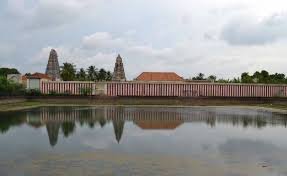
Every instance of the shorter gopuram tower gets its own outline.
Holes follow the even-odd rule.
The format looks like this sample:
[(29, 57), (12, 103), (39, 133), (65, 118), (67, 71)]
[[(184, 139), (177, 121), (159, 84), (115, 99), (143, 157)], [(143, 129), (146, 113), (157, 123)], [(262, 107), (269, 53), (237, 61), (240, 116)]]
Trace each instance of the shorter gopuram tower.
[(52, 49), (50, 53), (48, 62), (46, 70), (46, 74), (51, 77), (53, 81), (56, 81), (61, 79), (60, 76), (60, 69), (59, 65), (57, 52), (53, 49)]
[(116, 61), (113, 74), (112, 79), (112, 81), (126, 81), (125, 73), (123, 64), (122, 59), (120, 55), (118, 55), (116, 59)]

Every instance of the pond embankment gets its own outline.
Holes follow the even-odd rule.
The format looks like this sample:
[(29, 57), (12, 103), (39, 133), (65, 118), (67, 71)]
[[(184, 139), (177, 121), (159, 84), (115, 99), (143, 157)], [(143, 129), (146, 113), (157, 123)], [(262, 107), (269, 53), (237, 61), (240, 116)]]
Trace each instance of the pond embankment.
[(24, 97), (0, 97), (0, 105), (2, 105), (14, 103), (22, 103), (28, 100)]
[(246, 97), (242, 98), (234, 97), (192, 97), (187, 98), (177, 97), (117, 97), (95, 96), (86, 97), (80, 96), (40, 96), (36, 97), (18, 97), (0, 98), (0, 111), (7, 111), (24, 109), (36, 107), (41, 106), (85, 106), (115, 105), (120, 106), (130, 105), (137, 106), (243, 106), (262, 107), (272, 109), (276, 109), (287, 110), (287, 98), (250, 98)]

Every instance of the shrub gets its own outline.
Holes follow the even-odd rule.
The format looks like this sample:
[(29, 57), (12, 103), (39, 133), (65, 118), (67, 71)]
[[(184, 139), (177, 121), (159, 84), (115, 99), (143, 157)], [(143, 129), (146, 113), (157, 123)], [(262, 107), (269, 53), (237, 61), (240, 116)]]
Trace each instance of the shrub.
[(64, 90), (66, 91), (62, 94), (65, 96), (67, 96), (71, 95), (71, 92), (68, 90)]
[(62, 93), (58, 93), (58, 92), (54, 90), (50, 90), (48, 94), (50, 96), (67, 96), (71, 95), (71, 92), (68, 90), (67, 90)]
[(92, 91), (92, 88), (82, 88), (80, 91), (81, 95), (86, 96), (91, 95)]
[(26, 90), (26, 91), (25, 95), (30, 96), (40, 96), (41, 95), (41, 91), (38, 89), (30, 89)]
[(58, 93), (54, 90), (50, 90), (48, 95), (52, 96), (56, 96), (57, 94)]
[(8, 96), (23, 95), (25, 94), (25, 90), (23, 86), (21, 84), (10, 82), (12, 81), (7, 80), (7, 78), (5, 77), (0, 77), (0, 96)]

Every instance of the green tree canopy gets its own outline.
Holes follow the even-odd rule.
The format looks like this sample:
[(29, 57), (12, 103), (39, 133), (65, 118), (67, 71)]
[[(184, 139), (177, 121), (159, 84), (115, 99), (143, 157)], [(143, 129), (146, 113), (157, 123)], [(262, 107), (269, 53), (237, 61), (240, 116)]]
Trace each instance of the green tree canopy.
[(76, 76), (77, 80), (81, 81), (85, 81), (87, 78), (86, 72), (85, 72), (84, 68), (81, 68), (77, 73), (77, 74)]
[(108, 72), (107, 70), (106, 75), (107, 73), (106, 77), (106, 81), (111, 81), (112, 79), (112, 74), (109, 70)]
[(12, 82), (8, 80), (7, 79), (6, 77), (2, 76), (0, 76), (0, 96), (3, 95), (7, 96), (8, 95), (20, 95), (24, 94), (25, 90), (24, 92), (24, 87), (20, 84)]
[(89, 66), (87, 70), (88, 76), (88, 80), (91, 81), (96, 81), (97, 80), (97, 76), (98, 74), (97, 70), (95, 66), (90, 66), (90, 68)]
[(67, 62), (62, 65), (64, 66), (61, 66), (61, 72), (60, 72), (62, 80), (65, 81), (72, 81), (76, 80), (76, 72), (75, 65), (71, 64), (73, 63), (67, 63)]
[(7, 77), (8, 74), (20, 74), (20, 72), (15, 68), (0, 68), (0, 76)]
[(103, 69), (100, 69), (98, 75), (97, 80), (100, 81), (106, 80), (107, 72), (106, 73), (105, 69), (101, 68)]
[(249, 74), (248, 72), (245, 72), (241, 74), (241, 79), (242, 83), (253, 83), (253, 79)]
[[(251, 75), (247, 72), (242, 73), (240, 78), (226, 79), (216, 79), (218, 78), (214, 75), (211, 75), (206, 79), (211, 81), (214, 80), (219, 83), (251, 83), (270, 84), (287, 84), (287, 79), (285, 74), (281, 73), (277, 73), (271, 74), (267, 71), (265, 70), (261, 70), (263, 71), (257, 71), (255, 72)], [(205, 80), (204, 75), (203, 73), (199, 73), (196, 77), (193, 77), (193, 80)]]
[(192, 78), (192, 80), (205, 80), (204, 76), (206, 76), (202, 73), (199, 73), (197, 76)]
[(210, 75), (207, 79), (210, 81), (215, 82), (217, 79), (218, 78), (214, 75)]

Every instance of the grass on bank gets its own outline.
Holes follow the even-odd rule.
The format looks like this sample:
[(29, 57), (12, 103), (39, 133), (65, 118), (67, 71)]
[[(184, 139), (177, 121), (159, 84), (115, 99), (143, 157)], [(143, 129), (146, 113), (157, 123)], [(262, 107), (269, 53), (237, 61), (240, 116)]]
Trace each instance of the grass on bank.
[(27, 101), (25, 102), (12, 103), (6, 104), (0, 104), (0, 112), (3, 111), (1, 112), (8, 111), (14, 111), (28, 109), (38, 107), (42, 105), (42, 103), (38, 102), (31, 102)]

